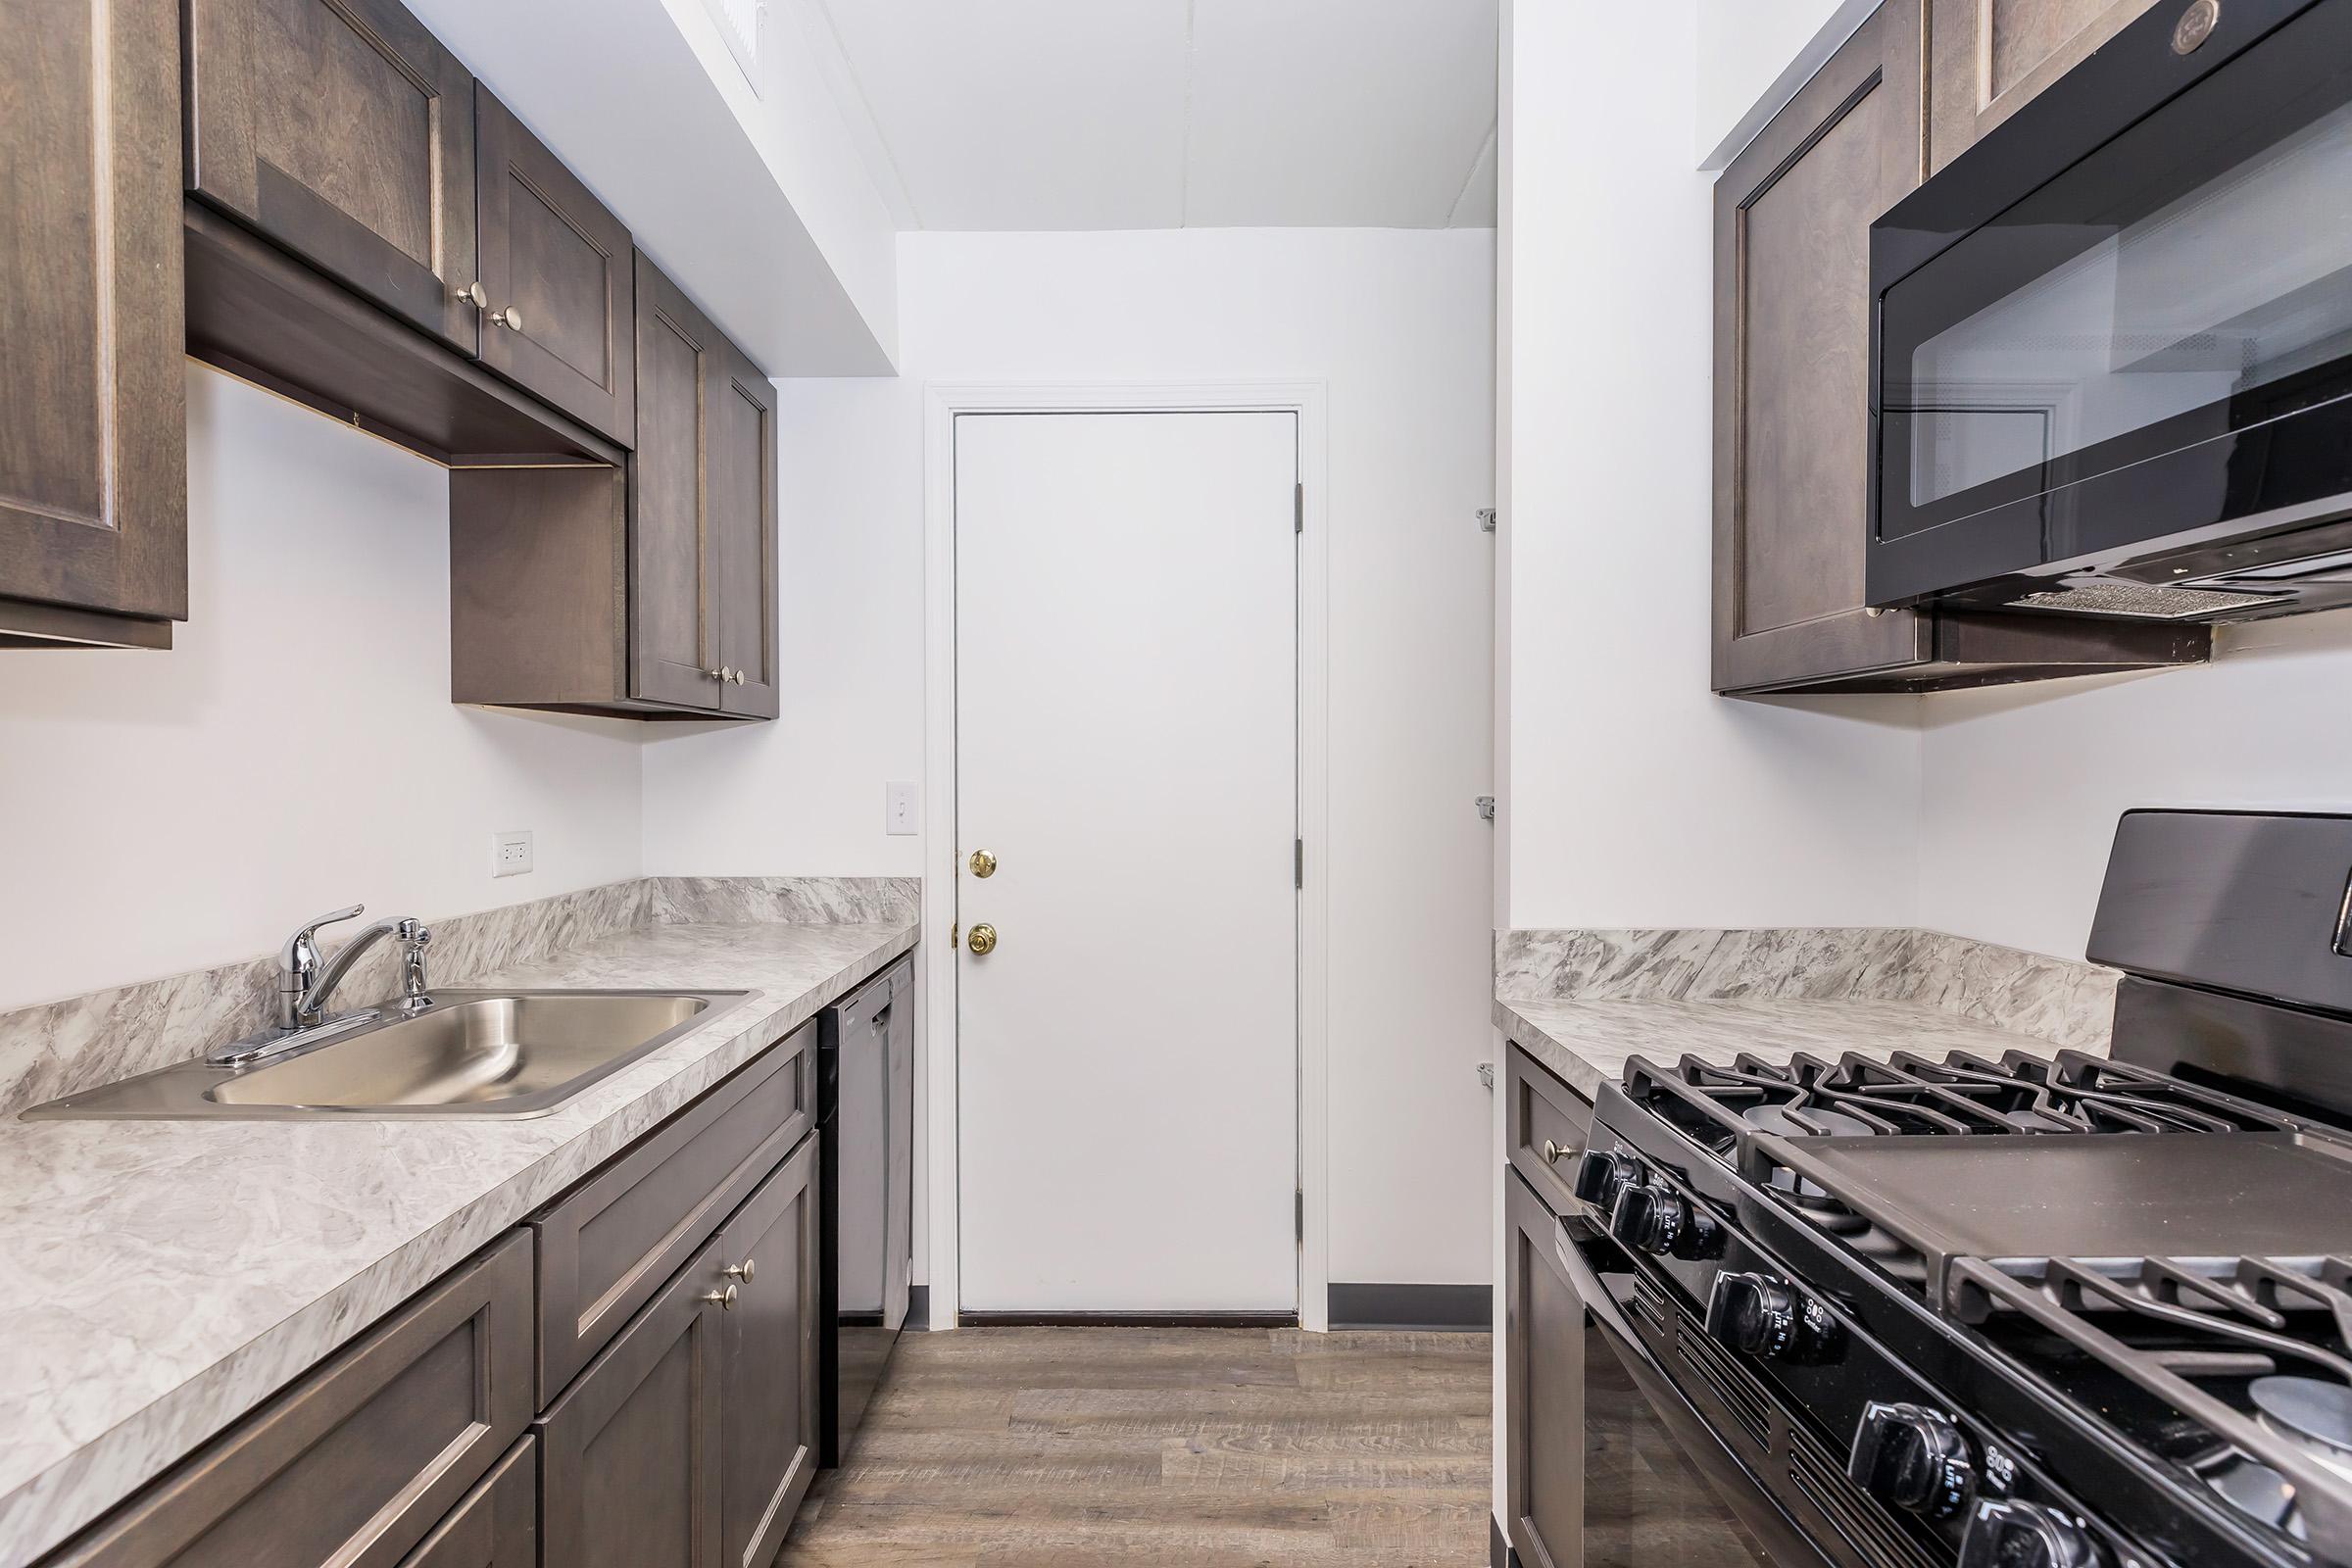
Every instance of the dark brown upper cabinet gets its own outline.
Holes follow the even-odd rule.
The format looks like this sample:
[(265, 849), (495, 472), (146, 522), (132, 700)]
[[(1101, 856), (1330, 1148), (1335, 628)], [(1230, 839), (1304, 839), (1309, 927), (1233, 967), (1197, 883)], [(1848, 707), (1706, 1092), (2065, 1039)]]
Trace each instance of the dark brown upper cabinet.
[(1713, 684), (1718, 692), (1923, 691), (2192, 662), (2208, 656), (2211, 633), (2202, 627), (1865, 608), (1864, 560), (1868, 523), (1870, 350), (1868, 225), (1925, 178), (1929, 130), (1922, 81), (1928, 0), (1886, 0), (1727, 169), (1715, 187), (1715, 319)]
[(480, 270), (483, 312), (479, 354), (485, 365), (624, 447), (634, 444), (636, 407), (633, 253), (629, 232), (562, 162), (486, 90), (475, 92)]
[(1931, 0), (1931, 170), (1938, 170), (2154, 4), (2153, 0)]
[(179, 36), (174, 0), (38, 1), (11, 8), (0, 72), (0, 364), (8, 369), (7, 410), (0, 417), (0, 647), (73, 645), (171, 647), (171, 622), (187, 616), (185, 417), (179, 221)]
[(473, 77), (459, 60), (395, 0), (187, 0), (188, 187), (399, 318), (471, 354), (476, 348), (479, 316), (471, 294), (477, 271)]
[(634, 447), (621, 473), (478, 470), (452, 473), (452, 696), (458, 702), (655, 718), (776, 717), (775, 431), (772, 384), (649, 259), (634, 258)]
[(777, 492), (774, 386), (737, 347), (722, 340), (717, 391), (711, 412), (710, 441), (710, 542), (721, 672), (720, 707), (728, 715), (772, 718), (779, 714), (775, 670), (777, 651), (776, 581)]

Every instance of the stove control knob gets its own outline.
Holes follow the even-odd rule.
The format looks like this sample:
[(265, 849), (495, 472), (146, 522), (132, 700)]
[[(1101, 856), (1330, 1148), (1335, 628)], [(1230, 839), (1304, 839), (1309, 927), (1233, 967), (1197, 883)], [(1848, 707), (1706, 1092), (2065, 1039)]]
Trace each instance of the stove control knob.
[(2082, 1524), (2047, 1507), (2025, 1501), (2011, 1499), (1982, 1501), (1969, 1524), (1960, 1549), (1959, 1568), (2102, 1568), (2105, 1558), (2096, 1541)]
[(1716, 1276), (1706, 1307), (1705, 1328), (1714, 1338), (1751, 1356), (1769, 1358), (1785, 1355), (1795, 1348), (1802, 1310), (1797, 1296), (1785, 1282), (1763, 1273), (1726, 1272)]
[(1628, 1185), (1618, 1193), (1609, 1220), (1610, 1235), (1626, 1247), (1655, 1255), (1669, 1254), (1695, 1255), (1708, 1226), (1693, 1211), (1690, 1202), (1665, 1186)]
[(1948, 1417), (1918, 1404), (1872, 1401), (1867, 1405), (1857, 1429), (1848, 1463), (1849, 1477), (1880, 1500), (1934, 1519), (1956, 1513), (1966, 1500), (1972, 1482), (1972, 1465), (1965, 1437)]
[(1582, 1157), (1577, 1168), (1573, 1188), (1576, 1198), (1606, 1216), (1611, 1212), (1617, 1195), (1633, 1174), (1631, 1161), (1605, 1152), (1588, 1152)]

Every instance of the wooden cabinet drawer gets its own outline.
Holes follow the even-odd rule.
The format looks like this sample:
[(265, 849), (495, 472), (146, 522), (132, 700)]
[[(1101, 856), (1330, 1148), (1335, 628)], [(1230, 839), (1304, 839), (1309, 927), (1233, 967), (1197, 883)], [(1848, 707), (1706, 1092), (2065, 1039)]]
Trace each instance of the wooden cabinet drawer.
[(1527, 1568), (1580, 1568), (1584, 1561), (1586, 1312), (1557, 1249), (1558, 1223), (1527, 1184), (1504, 1178), (1505, 1305), (1504, 1450), (1506, 1516), (1515, 1559)]
[(431, 1288), (139, 1496), (53, 1562), (60, 1568), (394, 1568), (526, 1430), (531, 1417), (530, 1240), (519, 1232)]
[(535, 1440), (527, 1437), (520, 1441), (403, 1563), (401, 1568), (538, 1568), (538, 1465)]
[(1513, 1043), (1506, 1052), (1506, 1146), (1510, 1163), (1558, 1214), (1578, 1212), (1573, 1194), (1574, 1171), (1589, 1138), (1592, 1108), (1585, 1099)]
[(818, 1147), (810, 1138), (727, 1221), (717, 1243), (718, 1261), (740, 1271), (739, 1295), (722, 1313), (721, 1539), (728, 1568), (762, 1568), (774, 1559), (816, 1469), (817, 1419)]
[(813, 1019), (531, 1221), (538, 1238), (540, 1334), (537, 1405), (546, 1406), (696, 1251), (811, 1126)]

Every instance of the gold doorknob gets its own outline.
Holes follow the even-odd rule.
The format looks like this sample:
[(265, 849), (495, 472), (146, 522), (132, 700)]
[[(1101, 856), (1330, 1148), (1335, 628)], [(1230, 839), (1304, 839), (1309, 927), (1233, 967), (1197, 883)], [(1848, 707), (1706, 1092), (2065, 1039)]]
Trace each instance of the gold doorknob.
[(973, 851), (968, 859), (969, 870), (977, 878), (985, 879), (992, 876), (998, 865), (998, 858), (991, 852), (983, 849)]
[(998, 944), (998, 934), (992, 924), (980, 923), (972, 927), (967, 938), (969, 950), (974, 956), (984, 956), (992, 952)]

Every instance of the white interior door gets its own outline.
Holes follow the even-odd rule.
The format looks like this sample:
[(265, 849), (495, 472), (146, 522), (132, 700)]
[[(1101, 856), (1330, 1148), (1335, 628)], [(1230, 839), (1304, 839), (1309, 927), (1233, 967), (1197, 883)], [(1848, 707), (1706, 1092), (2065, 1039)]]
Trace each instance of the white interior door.
[[(958, 415), (956, 424), (957, 916), (966, 935), (985, 922), (999, 937), (991, 954), (958, 953), (960, 1305), (971, 1312), (1293, 1312), (1298, 1301), (1293, 1203), (1297, 1163), (1297, 683), (1296, 416), (1286, 413)], [(969, 868), (974, 850), (998, 858), (985, 880)]]

